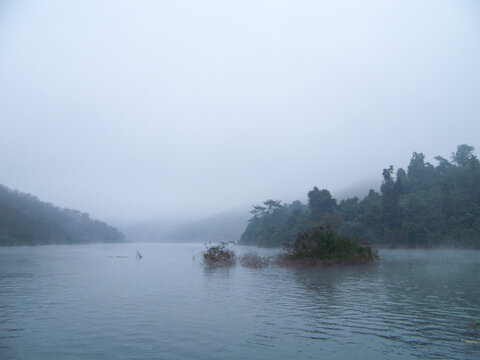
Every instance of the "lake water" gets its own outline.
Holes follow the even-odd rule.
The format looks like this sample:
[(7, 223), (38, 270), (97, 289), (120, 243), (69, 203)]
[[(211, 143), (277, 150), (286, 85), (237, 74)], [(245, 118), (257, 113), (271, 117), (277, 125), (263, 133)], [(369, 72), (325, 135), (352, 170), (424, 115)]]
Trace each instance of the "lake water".
[[(377, 264), (309, 269), (280, 268), (273, 266), (261, 269), (244, 268), (239, 265), (232, 268), (212, 268), (203, 266), (191, 258), (203, 249), (203, 244), (122, 244), (116, 245), (44, 246), (36, 247), (0, 248), (0, 359), (300, 359), (480, 359), (480, 315), (480, 251), (445, 251), (389, 250), (380, 252), (381, 259)], [(144, 255), (143, 260), (134, 259), (137, 248)], [(246, 247), (236, 247), (239, 252), (248, 251)]]

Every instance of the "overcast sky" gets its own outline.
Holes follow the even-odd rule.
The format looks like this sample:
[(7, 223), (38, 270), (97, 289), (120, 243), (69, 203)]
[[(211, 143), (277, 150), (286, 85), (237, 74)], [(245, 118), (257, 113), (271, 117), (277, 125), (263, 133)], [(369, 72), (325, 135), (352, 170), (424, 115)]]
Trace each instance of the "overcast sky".
[(271, 198), (286, 200), (303, 199), (313, 186), (337, 191), (363, 181), (379, 180), (384, 166), (406, 166), (413, 151), (424, 152), (432, 163), (435, 155), (449, 156), (459, 143), (467, 143), (480, 149), (480, 1), (300, 1), (246, 1), (132, 1), (45, 1), (0, 0), (0, 183), (36, 195), (42, 200), (88, 212), (93, 216), (114, 223), (131, 223), (153, 217), (204, 216)]

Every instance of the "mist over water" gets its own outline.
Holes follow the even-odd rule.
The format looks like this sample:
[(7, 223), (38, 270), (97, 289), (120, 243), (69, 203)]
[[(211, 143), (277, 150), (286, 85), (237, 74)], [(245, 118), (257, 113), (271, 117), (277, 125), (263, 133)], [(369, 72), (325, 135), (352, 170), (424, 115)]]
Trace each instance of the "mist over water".
[[(273, 247), (298, 240), (305, 253), (286, 259), (349, 263), (374, 259), (365, 243), (389, 247), (480, 247), (480, 162), (474, 150), (480, 148), (480, 0), (365, 0), (249, 0), (235, 1), (121, 0), (44, 1), (0, 0), (0, 360), (107, 359), (480, 359), (480, 250), (382, 250), (376, 264), (313, 268), (279, 267), (211, 267), (197, 262), (205, 242), (229, 241)], [(278, 249), (237, 246), (238, 255), (252, 250), (262, 255), (275, 255)]]
[[(189, 358), (206, 359), (243, 358), (264, 359), (336, 359), (340, 358), (427, 359), (472, 359), (480, 356), (480, 345), (466, 342), (477, 339), (475, 332), (480, 320), (480, 253), (476, 251), (452, 250), (384, 250), (380, 252), (381, 261), (374, 265), (307, 269), (267, 267), (262, 269), (203, 267), (191, 258), (203, 249), (200, 244), (123, 244), (119, 245), (84, 245), (3, 248), (0, 254), (0, 358), (5, 359), (92, 359), (105, 358), (116, 359)], [(272, 254), (275, 250), (238, 247), (239, 253), (256, 250), (261, 254)], [(134, 259), (137, 248), (144, 255), (143, 260)]]

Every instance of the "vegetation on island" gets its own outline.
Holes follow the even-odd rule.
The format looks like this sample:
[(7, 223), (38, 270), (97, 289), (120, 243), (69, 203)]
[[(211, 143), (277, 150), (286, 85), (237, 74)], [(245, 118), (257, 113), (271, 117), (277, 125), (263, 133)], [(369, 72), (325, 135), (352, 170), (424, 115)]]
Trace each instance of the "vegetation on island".
[(315, 186), (308, 194), (308, 205), (296, 200), (290, 204), (284, 204), (275, 200), (267, 200), (261, 205), (255, 205), (251, 211), (252, 215), (239, 243), (263, 246), (281, 246), (286, 243), (292, 245), (299, 235), (310, 232), (318, 226), (328, 227), (341, 235), (356, 239), (361, 242), (390, 247), (437, 247), (441, 246), (480, 247), (480, 163), (474, 152), (474, 147), (465, 144), (459, 145), (449, 160), (440, 156), (434, 157), (437, 162), (435, 166), (426, 161), (425, 154), (414, 152), (406, 170), (399, 168), (396, 173), (392, 165), (382, 171), (383, 181), (379, 192), (371, 190), (365, 198), (352, 197), (338, 202), (327, 189), (320, 190)]
[(240, 262), (242, 266), (253, 268), (261, 268), (266, 266), (270, 264), (272, 259), (269, 257), (259, 256), (258, 254), (250, 252), (245, 254), (240, 257)]
[[(379, 257), (369, 246), (359, 244), (357, 240), (340, 235), (328, 227), (316, 227), (299, 235), (293, 244), (285, 244), (283, 250), (278, 256), (272, 257), (268, 257), (260, 256), (255, 253), (250, 252), (240, 256), (239, 261), (242, 266), (253, 268), (261, 268), (273, 264), (284, 266), (295, 265), (329, 265), (340, 264), (344, 265), (351, 264), (366, 264), (375, 260)], [(202, 253), (203, 259), (203, 263), (209, 265), (235, 265), (237, 257), (233, 248), (229, 246), (231, 243), (220, 242), (219, 244), (213, 245), (206, 245), (206, 250)]]
[(293, 244), (288, 244), (284, 246), (284, 251), (276, 260), (277, 264), (331, 265), (336, 264), (365, 264), (373, 261), (378, 258), (377, 254), (368, 246), (359, 244), (358, 240), (349, 238), (341, 235), (332, 230), (329, 226), (325, 227), (318, 226), (299, 235)]
[(75, 210), (60, 208), (49, 203), (42, 202), (32, 195), (14, 191), (0, 184), (0, 246), (23, 245), (62, 244), (106, 242), (121, 242), (125, 240), (123, 234), (115, 228), (97, 220), (91, 219), (89, 215)]
[(214, 245), (208, 244), (210, 245), (205, 244), (206, 250), (202, 253), (203, 263), (209, 265), (219, 265), (223, 266), (228, 265), (236, 265), (236, 256), (234, 250), (230, 247), (231, 243), (223, 242), (219, 243)]

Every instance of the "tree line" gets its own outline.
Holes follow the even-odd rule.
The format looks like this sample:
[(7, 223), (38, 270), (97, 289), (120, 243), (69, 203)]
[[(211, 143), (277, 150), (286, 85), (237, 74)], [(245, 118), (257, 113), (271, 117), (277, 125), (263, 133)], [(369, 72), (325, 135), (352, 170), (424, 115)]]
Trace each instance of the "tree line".
[(372, 190), (362, 199), (355, 197), (338, 202), (327, 189), (320, 190), (316, 187), (309, 191), (307, 204), (297, 201), (287, 205), (277, 200), (268, 200), (261, 205), (255, 205), (251, 211), (252, 215), (239, 243), (266, 246), (280, 246), (286, 243), (292, 243), (298, 235), (317, 226), (329, 226), (342, 235), (356, 238), (362, 242), (391, 247), (432, 247), (445, 246), (480, 247), (480, 162), (475, 154), (473, 145), (459, 145), (449, 160), (440, 156), (434, 158), (439, 163), (435, 166), (425, 161), (425, 154), (414, 152), (411, 158), (407, 169), (399, 168), (396, 172), (392, 165), (382, 171), (383, 181), (379, 192)]
[(91, 219), (89, 215), (76, 210), (64, 209), (39, 200), (34, 196), (10, 189), (0, 184), (0, 246), (17, 245), (64, 244), (103, 242), (119, 242), (124, 241), (124, 236), (120, 231), (98, 220)]

